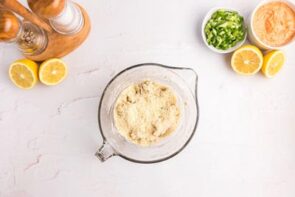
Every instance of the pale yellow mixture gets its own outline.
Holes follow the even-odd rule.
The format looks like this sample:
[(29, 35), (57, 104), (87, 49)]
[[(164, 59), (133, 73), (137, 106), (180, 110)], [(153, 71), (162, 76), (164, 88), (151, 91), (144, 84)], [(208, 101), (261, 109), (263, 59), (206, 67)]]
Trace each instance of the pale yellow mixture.
[(177, 103), (177, 99), (173, 91), (168, 87), (150, 80), (147, 80), (130, 86), (121, 92), (115, 104), (114, 111), (114, 115), (115, 125), (120, 134), (130, 141), (138, 145), (147, 146), (155, 143), (166, 137), (174, 131), (175, 131), (178, 125), (180, 117), (180, 110)]

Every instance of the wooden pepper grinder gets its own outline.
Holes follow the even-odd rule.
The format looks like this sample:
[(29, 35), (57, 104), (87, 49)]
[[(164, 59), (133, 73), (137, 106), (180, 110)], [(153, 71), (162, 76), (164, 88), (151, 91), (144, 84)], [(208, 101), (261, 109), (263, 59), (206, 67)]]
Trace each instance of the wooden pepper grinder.
[(0, 42), (15, 42), (22, 53), (26, 55), (37, 55), (43, 52), (47, 44), (47, 36), (43, 30), (35, 25), (27, 21), (22, 23), (11, 11), (4, 9), (0, 9)]
[(59, 33), (66, 35), (71, 35), (79, 32), (82, 28), (84, 24), (84, 18), (81, 10), (79, 6), (71, 1), (69, 0), (28, 0), (29, 7), (30, 7), (33, 12), (42, 17), (48, 19), (53, 29)]
[(20, 29), (20, 24), (17, 18), (12, 12), (8, 11), (9, 10), (0, 9), (0, 41), (3, 42), (9, 42), (15, 39), (17, 36)]

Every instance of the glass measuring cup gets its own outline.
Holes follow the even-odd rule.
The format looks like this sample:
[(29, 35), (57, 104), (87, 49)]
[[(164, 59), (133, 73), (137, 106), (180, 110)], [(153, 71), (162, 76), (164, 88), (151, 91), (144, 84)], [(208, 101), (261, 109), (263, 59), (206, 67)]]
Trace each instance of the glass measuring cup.
[[(197, 74), (193, 69), (189, 68), (172, 67), (153, 63), (146, 63), (129, 67), (118, 74), (108, 83), (103, 93), (99, 104), (98, 115), (98, 119), (100, 131), (103, 138), (103, 144), (95, 154), (102, 162), (113, 156), (119, 156), (130, 161), (141, 163), (152, 163), (164, 161), (174, 156), (184, 149), (194, 135), (197, 125), (199, 117), (199, 110), (197, 96)], [(129, 86), (145, 79), (152, 80), (171, 87), (175, 92), (181, 111), (181, 118), (177, 129), (168, 137), (160, 142), (147, 147), (143, 147), (130, 142), (120, 135), (115, 126), (113, 116), (113, 109), (117, 98), (122, 91)]]

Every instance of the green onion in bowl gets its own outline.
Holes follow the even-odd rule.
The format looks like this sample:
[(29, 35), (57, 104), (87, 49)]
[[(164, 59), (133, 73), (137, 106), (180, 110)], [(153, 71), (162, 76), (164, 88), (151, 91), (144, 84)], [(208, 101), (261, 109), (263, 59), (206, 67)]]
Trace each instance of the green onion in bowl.
[(244, 40), (246, 35), (246, 29), (244, 26), (244, 18), (235, 11), (220, 9), (213, 13), (211, 17), (207, 22), (205, 26), (204, 31), (206, 38), (207, 44), (212, 46), (217, 49), (221, 50), (225, 50), (229, 49), (233, 47), (238, 43)]

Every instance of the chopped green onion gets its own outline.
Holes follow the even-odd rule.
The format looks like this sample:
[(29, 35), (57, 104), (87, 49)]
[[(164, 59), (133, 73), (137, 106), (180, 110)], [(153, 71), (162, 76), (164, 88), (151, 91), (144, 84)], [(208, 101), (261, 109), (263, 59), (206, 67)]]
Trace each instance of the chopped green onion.
[(220, 9), (213, 13), (211, 17), (207, 23), (204, 30), (205, 32), (207, 43), (212, 46), (218, 49), (222, 50), (226, 50), (230, 48), (235, 46), (240, 41), (244, 40), (246, 34), (246, 30), (244, 26), (244, 20), (242, 16), (237, 13), (239, 12)]

